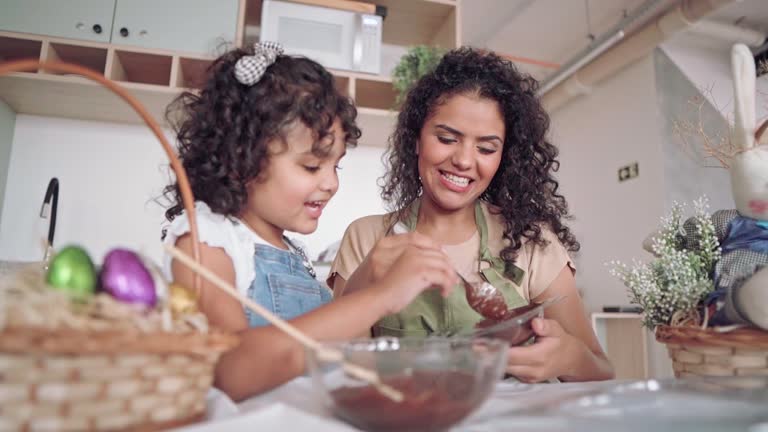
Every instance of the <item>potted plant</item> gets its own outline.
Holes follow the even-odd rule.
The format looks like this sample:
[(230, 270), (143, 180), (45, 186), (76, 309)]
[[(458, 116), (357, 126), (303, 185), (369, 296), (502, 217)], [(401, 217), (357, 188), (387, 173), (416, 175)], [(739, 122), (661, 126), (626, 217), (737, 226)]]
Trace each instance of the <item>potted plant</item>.
[(418, 45), (410, 48), (406, 54), (402, 56), (398, 64), (393, 71), (393, 85), (398, 94), (396, 101), (397, 107), (403, 102), (408, 91), (415, 82), (425, 74), (431, 71), (436, 67), (446, 50), (435, 46)]

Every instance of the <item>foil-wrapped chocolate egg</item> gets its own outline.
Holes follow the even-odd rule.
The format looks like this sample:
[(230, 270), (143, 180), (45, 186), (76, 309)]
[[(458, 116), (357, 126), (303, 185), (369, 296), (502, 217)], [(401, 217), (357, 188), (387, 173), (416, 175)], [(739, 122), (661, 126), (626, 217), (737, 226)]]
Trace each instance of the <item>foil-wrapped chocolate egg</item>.
[(154, 281), (150, 273), (135, 252), (125, 249), (113, 249), (105, 257), (100, 276), (101, 288), (119, 301), (144, 305), (150, 307), (156, 305), (157, 297)]
[(147, 256), (138, 252), (137, 253), (142, 263), (149, 273), (153, 280), (158, 304), (165, 304), (168, 300), (168, 282), (163, 275), (162, 270)]
[(50, 263), (46, 278), (48, 284), (55, 288), (63, 291), (75, 298), (82, 299), (86, 298), (91, 295), (95, 291), (97, 279), (96, 272), (92, 261), (84, 249), (78, 246), (67, 246), (57, 252)]
[(197, 301), (197, 297), (193, 291), (177, 283), (171, 283), (169, 286), (169, 305), (174, 317), (183, 314), (192, 314), (198, 312)]

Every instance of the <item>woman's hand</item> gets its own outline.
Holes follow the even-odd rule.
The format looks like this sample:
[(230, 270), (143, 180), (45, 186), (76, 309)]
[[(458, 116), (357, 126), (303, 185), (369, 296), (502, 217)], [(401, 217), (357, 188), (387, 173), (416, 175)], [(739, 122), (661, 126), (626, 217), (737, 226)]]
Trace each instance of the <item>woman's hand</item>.
[(542, 294), (532, 301), (538, 304), (552, 298), (564, 297), (564, 299), (548, 307), (544, 312), (545, 318), (537, 318), (532, 321), (533, 330), (537, 337), (534, 345), (509, 348), (507, 372), (526, 382), (537, 382), (557, 378), (566, 381), (587, 381), (612, 379), (614, 375), (613, 368), (604, 353), (584, 312), (584, 307), (576, 287), (572, 269), (566, 264), (556, 278)]
[(537, 337), (533, 345), (509, 348), (506, 372), (525, 382), (540, 382), (559, 377), (572, 375), (572, 368), (576, 359), (586, 354), (588, 350), (582, 342), (573, 336), (567, 333), (557, 321), (551, 319), (535, 318), (532, 323), (533, 330)]

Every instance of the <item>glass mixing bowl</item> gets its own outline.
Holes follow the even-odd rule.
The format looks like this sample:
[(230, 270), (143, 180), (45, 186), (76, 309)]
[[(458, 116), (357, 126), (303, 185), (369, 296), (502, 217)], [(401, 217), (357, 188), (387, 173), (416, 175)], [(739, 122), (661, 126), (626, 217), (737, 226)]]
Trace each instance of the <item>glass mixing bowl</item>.
[(312, 350), (308, 350), (308, 368), (315, 390), (336, 416), (363, 430), (434, 431), (444, 430), (464, 419), (484, 402), (502, 376), (506, 362), (508, 343), (504, 340), (477, 338), (407, 338), (401, 339), (385, 337), (325, 345), (341, 352), (345, 361), (375, 371), (382, 381), (402, 393), (403, 401), (397, 402), (384, 395), (374, 386), (351, 376), (345, 372), (341, 363), (324, 361)]

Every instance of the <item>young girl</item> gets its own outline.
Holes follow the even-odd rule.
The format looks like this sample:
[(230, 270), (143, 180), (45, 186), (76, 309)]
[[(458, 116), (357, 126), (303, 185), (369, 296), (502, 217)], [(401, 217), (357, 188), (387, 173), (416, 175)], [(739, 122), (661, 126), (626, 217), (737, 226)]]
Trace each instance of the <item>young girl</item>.
[[(184, 93), (177, 101), (185, 117), (177, 129), (180, 157), (188, 175), (195, 198), (203, 264), (236, 287), (241, 292), (318, 340), (336, 340), (354, 337), (366, 332), (380, 317), (399, 311), (424, 289), (434, 285), (448, 290), (455, 282), (455, 274), (437, 245), (420, 235), (400, 236), (398, 241), (408, 250), (393, 266), (387, 276), (359, 291), (357, 295), (331, 303), (331, 292), (315, 279), (312, 266), (301, 246), (284, 235), (285, 230), (305, 234), (315, 231), (323, 209), (339, 187), (337, 170), (347, 148), (355, 145), (360, 133), (355, 123), (356, 111), (352, 103), (335, 89), (333, 77), (317, 63), (305, 58), (285, 56), (277, 44), (260, 43), (251, 51), (238, 49), (223, 55), (212, 64), (208, 81), (199, 95)], [(241, 334), (241, 345), (223, 356), (217, 366), (214, 383), (236, 401), (270, 388), (304, 372), (303, 347), (216, 288), (203, 282), (199, 303), (212, 325)], [(175, 203), (165, 214), (171, 222), (165, 240), (191, 253), (188, 219), (183, 212), (178, 184), (172, 184), (165, 189)], [(176, 282), (192, 287), (195, 274), (168, 257), (164, 267)]]
[[(518, 72), (512, 63), (493, 54), (462, 47), (445, 55), (435, 70), (423, 77), (411, 89), (402, 108), (388, 153), (388, 171), (384, 177), (382, 197), (395, 210), (387, 215), (370, 216), (354, 221), (345, 234), (328, 279), (336, 296), (347, 295), (379, 278), (404, 249), (389, 235), (397, 228), (418, 232), (440, 243), (458, 271), (470, 282), (487, 281), (500, 290), (509, 309), (561, 296), (565, 299), (545, 310), (545, 319), (533, 320), (536, 342), (529, 346), (510, 348), (507, 372), (525, 381), (608, 379), (614, 374), (587, 320), (574, 278), (575, 269), (568, 253), (580, 247), (563, 220), (568, 215), (566, 202), (552, 173), (558, 167), (556, 147), (546, 140), (549, 119), (536, 97), (537, 81)], [(472, 327), (483, 318), (468, 305), (463, 288), (457, 288), (447, 299), (424, 291), (404, 310), (381, 319), (373, 329), (376, 335), (412, 336), (459, 331)]]

